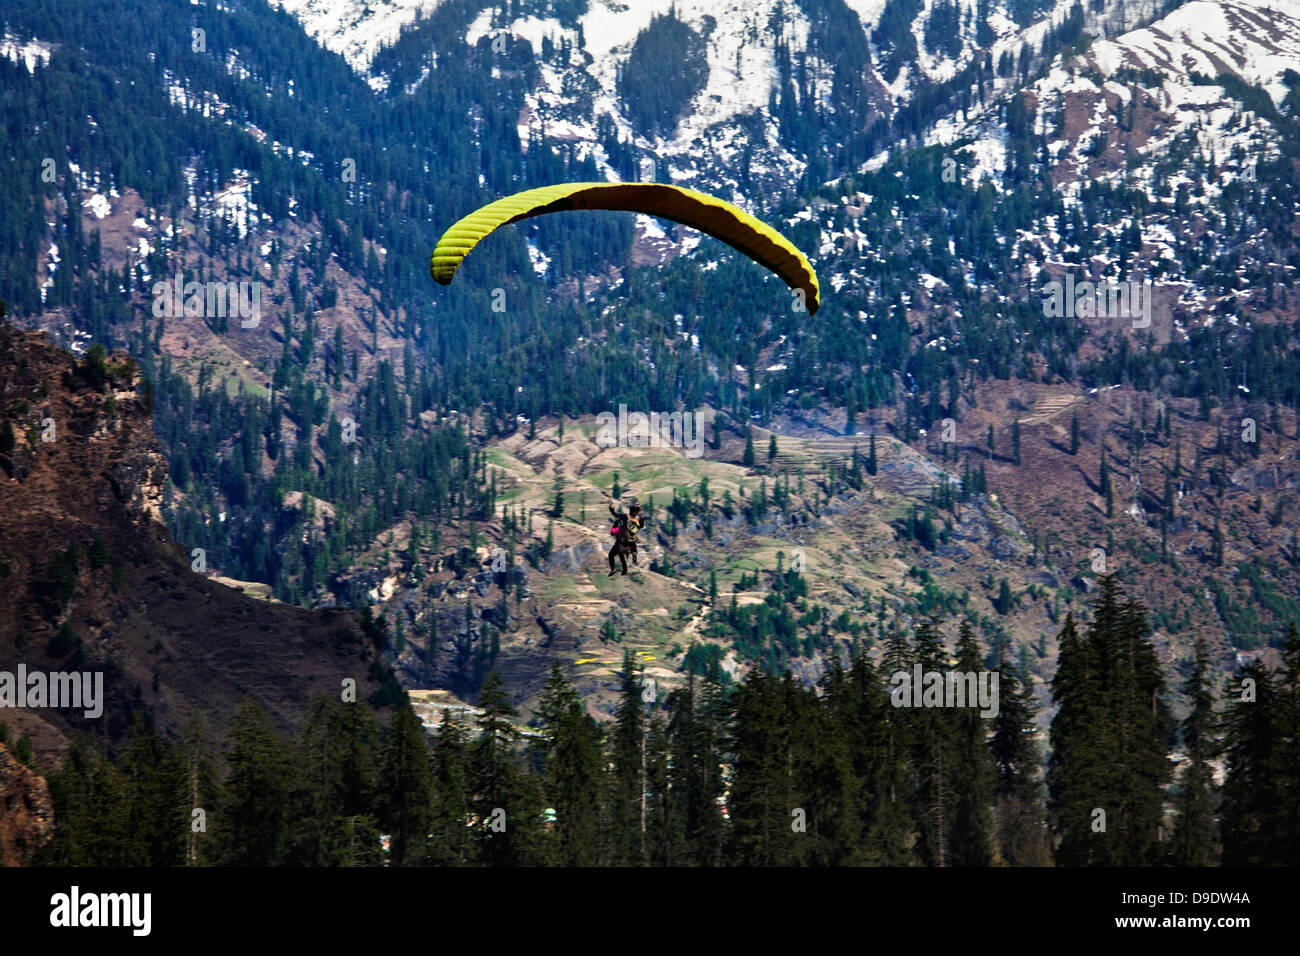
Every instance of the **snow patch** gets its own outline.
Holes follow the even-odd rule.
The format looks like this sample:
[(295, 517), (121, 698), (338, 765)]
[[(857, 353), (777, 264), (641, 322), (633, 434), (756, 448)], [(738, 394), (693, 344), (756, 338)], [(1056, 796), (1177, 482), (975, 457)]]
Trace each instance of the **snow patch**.
[(271, 4), (297, 18), (309, 35), (324, 47), (342, 56), (355, 71), (365, 73), (378, 50), (398, 40), (402, 28), (437, 7), (442, 0), (386, 0), (376, 3), (365, 0), (270, 0)]
[(0, 54), (14, 62), (23, 64), (29, 73), (34, 73), (38, 66), (48, 65), (51, 53), (54, 48), (53, 44), (34, 39), (27, 41), (22, 41), (6, 33), (0, 41)]
[(112, 213), (112, 207), (107, 197), (100, 193), (94, 193), (84, 204), (83, 208), (97, 219), (103, 219)]

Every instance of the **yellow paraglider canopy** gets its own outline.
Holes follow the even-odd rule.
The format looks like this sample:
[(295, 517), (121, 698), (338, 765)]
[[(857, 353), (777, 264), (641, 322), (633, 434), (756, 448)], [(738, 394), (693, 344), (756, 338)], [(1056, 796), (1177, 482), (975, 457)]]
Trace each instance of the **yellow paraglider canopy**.
[(719, 239), (776, 273), (792, 288), (802, 290), (807, 311), (814, 314), (820, 306), (818, 278), (806, 257), (786, 237), (729, 202), (695, 191), (665, 184), (577, 182), (553, 185), (524, 191), (484, 206), (452, 225), (441, 237), (431, 257), (430, 270), (435, 281), (448, 285), (461, 263), (477, 243), (499, 226), (540, 215), (571, 210), (622, 210), (648, 214), (686, 225)]

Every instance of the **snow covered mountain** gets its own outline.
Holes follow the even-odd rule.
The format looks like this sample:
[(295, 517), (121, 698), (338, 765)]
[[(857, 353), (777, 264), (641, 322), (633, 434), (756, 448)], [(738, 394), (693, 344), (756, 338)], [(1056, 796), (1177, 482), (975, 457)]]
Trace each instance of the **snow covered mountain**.
[[(519, 121), (521, 142), (540, 136), (573, 143), (581, 156), (590, 151), (610, 179), (651, 177), (748, 193), (791, 186), (808, 170), (820, 181), (845, 170), (819, 153), (855, 152), (850, 139), (875, 128), (878, 135), (856, 145), (870, 154), (886, 144), (886, 127), (910, 106), (925, 120), (941, 102), (963, 96), (959, 88), (985, 83), (993, 94), (1019, 82), (1031, 61), (1071, 38), (1056, 34), (1064, 27), (1104, 35), (1157, 15), (1157, 0), (1079, 5), (1076, 0), (640, 0), (631, 4), (614, 0), (522, 1), (485, 6), (471, 17), (462, 39), (470, 46), (483, 46), (514, 64), (529, 56), (539, 62), (541, 81), (528, 94)], [(390, 85), (405, 64), (376, 63), (376, 54), (440, 4), (435, 0), (407, 0), (378, 4), (347, 0), (273, 0), (325, 47), (338, 53), (376, 89), (400, 98), (420, 82)], [(675, 102), (640, 103), (637, 91), (647, 79), (686, 77), (671, 91)], [(639, 156), (631, 168), (610, 154), (610, 132)], [(656, 108), (674, 113), (669, 123), (647, 124), (644, 118)]]
[(364, 71), (379, 49), (397, 38), (401, 29), (438, 4), (440, 0), (385, 0), (381, 3), (371, 3), (366, 0), (271, 0), (272, 5), (289, 13), (301, 21), (306, 31), (328, 49), (340, 54), (356, 69)]
[[(1227, 74), (1266, 91), (1274, 107), (1280, 107), (1288, 92), (1283, 76), (1300, 68), (1300, 0), (1193, 0), (1145, 27), (1094, 42), (1085, 52), (1058, 57), (1046, 74), (1027, 87), (1027, 102), (1036, 131), (1046, 136), (1058, 183), (1105, 177), (1157, 169), (1160, 159), (1180, 141), (1189, 141), (1197, 154), (1230, 163), (1225, 182), (1275, 153), (1278, 132), (1272, 123), (1208, 80)], [(978, 141), (964, 148), (978, 173), (995, 176), (1006, 162), (1001, 115), (979, 110), (967, 123), (939, 122), (926, 142), (943, 145), (970, 136)]]

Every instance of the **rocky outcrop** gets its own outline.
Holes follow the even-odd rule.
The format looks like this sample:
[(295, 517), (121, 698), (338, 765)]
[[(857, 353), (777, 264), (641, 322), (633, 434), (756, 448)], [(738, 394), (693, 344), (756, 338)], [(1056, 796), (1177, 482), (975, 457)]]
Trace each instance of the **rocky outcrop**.
[(53, 830), (53, 808), (46, 780), (22, 764), (0, 742), (0, 866), (22, 866), (27, 864), (35, 852), (47, 841)]
[(355, 614), (338, 610), (311, 611), (255, 599), (192, 569), (190, 549), (173, 541), (159, 518), (168, 474), (134, 362), (124, 354), (79, 358), (52, 345), (45, 336), (0, 323), (0, 661), (34, 670), (103, 672), (102, 715), (93, 719), (74, 709), (44, 709), (24, 714), (40, 766), (56, 768), (72, 730), (89, 731), (112, 742), (122, 738), (136, 713), (145, 710), (163, 733), (178, 733), (195, 710), (203, 711), (218, 738), (241, 698), (249, 695), (265, 707), (280, 731), (294, 730), (313, 696), (340, 693), (344, 680), (355, 680), (359, 700), (379, 687), (373, 663), (382, 651), (363, 636)]

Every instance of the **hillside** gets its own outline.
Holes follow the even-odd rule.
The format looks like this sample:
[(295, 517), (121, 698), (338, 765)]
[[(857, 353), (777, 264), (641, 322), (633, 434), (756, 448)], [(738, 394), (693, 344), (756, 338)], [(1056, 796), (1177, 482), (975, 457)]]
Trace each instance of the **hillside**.
[[(468, 696), (489, 668), (505, 674), (516, 701), (527, 707), (544, 685), (551, 660), (559, 658), (594, 714), (613, 713), (623, 650), (632, 649), (665, 694), (713, 659), (734, 680), (762, 661), (815, 684), (833, 655), (846, 663), (856, 638), (878, 659), (886, 634), (935, 613), (948, 624), (968, 619), (995, 658), (1003, 644), (1017, 653), (1045, 706), (1064, 614), (1085, 620), (1097, 576), (1114, 572), (1152, 609), (1153, 639), (1171, 685), (1186, 677), (1195, 637), (1206, 638), (1217, 667), (1228, 674), (1275, 642), (1295, 613), (1297, 544), (1285, 520), (1300, 482), (1293, 417), (1252, 445), (1227, 430), (1233, 412), (1202, 421), (1191, 402), (1171, 403), (1160, 417), (1123, 389), (1092, 393), (1023, 385), (982, 388), (947, 450), (938, 433), (904, 446), (880, 422), (876, 474), (851, 475), (855, 449), (865, 470), (870, 438), (814, 431), (787, 420), (753, 432), (760, 466), (744, 467), (741, 433), (729, 432), (699, 459), (672, 448), (599, 448), (593, 419), (539, 427), (532, 441), (518, 435), (491, 445), (488, 465), (507, 521), (445, 527), (435, 548), (425, 532), (412, 551), (408, 522), (360, 562), (365, 571), (340, 579), (346, 595), (369, 593), (401, 636), (397, 672), (407, 687), (443, 687)], [(627, 578), (606, 576), (605, 505), (616, 481), (651, 511), (639, 568)], [(726, 624), (733, 595), (739, 606), (762, 605), (799, 552), (806, 595), (791, 602), (800, 621), (790, 640), (763, 628), (747, 635)], [(1103, 438), (1107, 443), (1110, 517), (1099, 475)], [(1008, 421), (1020, 423), (1020, 464), (1015, 462)], [(553, 519), (557, 464), (564, 507)], [(777, 435), (777, 457), (765, 464), (771, 435)], [(1078, 417), (1078, 448), (1071, 454), (1071, 425)], [(985, 444), (989, 425), (995, 427), (995, 451)], [(1012, 600), (1000, 604), (1004, 580)], [(918, 536), (915, 521), (933, 529)]]
[(137, 716), (152, 722), (160, 732), (177, 735), (195, 712), (203, 712), (214, 731), (222, 732), (241, 697), (250, 696), (263, 705), (278, 728), (296, 728), (312, 696), (340, 694), (344, 679), (356, 680), (358, 700), (377, 691), (384, 672), (353, 615), (342, 611), (315, 612), (255, 599), (196, 570), (198, 556), (179, 549), (158, 519), (166, 500), (166, 466), (152, 432), (136, 364), (124, 354), (90, 353), (81, 361), (51, 345), (44, 335), (0, 324), (0, 553), (0, 658), (11, 672), (19, 662), (31, 670), (103, 673), (102, 716), (86, 718), (84, 711), (43, 708), (5, 709), (11, 740), (29, 737), (38, 766), (57, 766), (74, 732), (110, 744), (121, 739)]
[[(79, 0), (11, 4), (4, 21), (5, 151), (38, 189), (5, 197), (0, 291), (20, 319), (84, 356), (91, 342), (127, 351), (151, 386), (159, 454), (130, 466), (149, 475), (141, 499), (186, 554), (203, 548), (210, 575), (277, 602), (271, 609), (370, 607), (390, 624), (387, 650), (404, 685), (472, 700), (494, 666), (527, 711), (556, 659), (572, 667), (593, 713), (609, 714), (620, 642), (632, 646), (669, 688), (693, 668), (791, 667), (811, 685), (835, 656), (931, 612), (973, 621), (990, 657), (1006, 643), (1045, 692), (1061, 618), (1090, 589), (1098, 547), (1149, 605), (1166, 665), (1185, 669), (1195, 634), (1207, 637), (1222, 668), (1274, 646), (1296, 613), (1295, 412), (1300, 403), (1295, 274), (1300, 265), (1300, 69), (1295, 2), (1145, 3), (739, 1), (732, 3), (480, 2), (144, 4), (138, 28)], [(603, 178), (671, 180), (728, 196), (784, 231), (814, 259), (826, 301), (815, 319), (790, 311), (774, 280), (718, 242), (645, 216), (557, 216), (502, 230), (478, 248), (452, 287), (434, 288), (425, 267), (440, 230), (485, 200), (548, 181)], [(591, 445), (592, 416), (620, 404), (721, 415), (719, 445), (702, 456)], [(673, 524), (656, 526), (635, 580), (603, 577), (603, 500), (615, 473)], [(1145, 285), (1146, 323), (1048, 308), (1049, 282)], [(159, 291), (180, 281), (255, 283), (258, 318), (163, 309)], [(777, 550), (806, 554), (804, 606), (774, 593)], [(65, 93), (79, 103), (32, 132), (23, 120)], [(875, 431), (881, 470), (868, 476), (851, 459)], [(147, 663), (132, 682), (166, 687), (168, 666)], [(767, 606), (778, 627), (729, 612)], [(74, 521), (61, 548), (95, 539)], [(550, 527), (557, 468), (566, 506)], [(492, 571), (494, 547), (512, 553), (509, 573)], [(757, 464), (742, 464), (747, 428), (753, 428)], [(52, 610), (30, 627), (62, 627)], [(960, 490), (934, 488), (943, 470)], [(765, 468), (769, 435), (781, 450)]]

